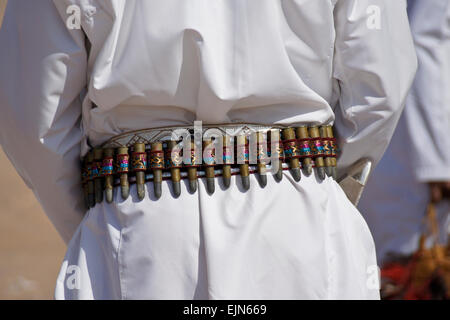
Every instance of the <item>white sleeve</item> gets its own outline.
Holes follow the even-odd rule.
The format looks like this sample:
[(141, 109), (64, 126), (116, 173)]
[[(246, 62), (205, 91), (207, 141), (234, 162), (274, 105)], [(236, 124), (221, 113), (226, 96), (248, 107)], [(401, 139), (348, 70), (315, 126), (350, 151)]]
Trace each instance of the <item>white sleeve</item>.
[(412, 143), (411, 158), (416, 177), (420, 182), (450, 180), (450, 0), (431, 0), (427, 1), (415, 1), (409, 8), (410, 21), (418, 58), (419, 66), (416, 78), (406, 104), (405, 115), (409, 137)]
[(8, 2), (5, 16), (0, 33), (0, 143), (8, 157), (26, 183), (33, 191), (48, 216), (64, 240), (68, 242), (82, 219), (84, 211), (80, 181), (80, 148), (81, 132), (80, 128), (81, 102), (81, 93), (86, 85), (86, 51), (84, 45), (84, 33), (80, 30), (69, 30), (63, 20), (65, 12), (58, 12), (52, 0), (14, 0)]
[(407, 16), (406, 0), (337, 0), (335, 7), (335, 26), (336, 32), (334, 66), (334, 77), (338, 82), (337, 90), (338, 102), (335, 110), (336, 118), (335, 123), (341, 155), (338, 162), (340, 176), (352, 164), (362, 158), (370, 158), (376, 165), (387, 147), (399, 118), (416, 71), (417, 62)]

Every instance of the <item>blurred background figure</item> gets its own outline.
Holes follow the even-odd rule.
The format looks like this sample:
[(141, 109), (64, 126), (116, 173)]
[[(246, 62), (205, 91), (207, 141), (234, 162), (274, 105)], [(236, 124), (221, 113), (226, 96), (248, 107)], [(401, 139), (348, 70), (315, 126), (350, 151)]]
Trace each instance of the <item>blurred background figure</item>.
[[(372, 174), (364, 195), (359, 206), (371, 229), (376, 243), (378, 260), (382, 270), (383, 281), (392, 283), (383, 287), (382, 293), (385, 297), (410, 299), (449, 298), (449, 290), (445, 291), (445, 278), (449, 278), (449, 261), (444, 259), (445, 248), (437, 245), (447, 243), (449, 228), (450, 194), (450, 0), (410, 1), (408, 3), (408, 12), (419, 63), (418, 71), (403, 114), (390, 145), (382, 160)], [(426, 221), (437, 222), (433, 234), (438, 241), (432, 241), (434, 237), (423, 238), (429, 225)], [(434, 204), (430, 209), (428, 220), (425, 219), (428, 203)], [(432, 208), (436, 208), (436, 220)], [(419, 248), (420, 242), (424, 246)]]

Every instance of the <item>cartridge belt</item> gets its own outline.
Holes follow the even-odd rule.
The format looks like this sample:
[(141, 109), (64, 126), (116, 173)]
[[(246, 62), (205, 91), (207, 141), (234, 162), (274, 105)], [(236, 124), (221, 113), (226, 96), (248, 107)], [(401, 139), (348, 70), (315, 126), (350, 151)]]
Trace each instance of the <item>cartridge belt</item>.
[[(267, 172), (272, 172), (277, 181), (282, 180), (282, 170), (289, 170), (296, 181), (301, 180), (301, 169), (305, 175), (310, 175), (314, 168), (319, 179), (325, 179), (326, 175), (336, 178), (336, 159), (338, 151), (332, 125), (287, 127), (279, 125), (239, 124), (211, 125), (155, 128), (128, 132), (114, 137), (87, 153), (82, 162), (82, 182), (87, 209), (103, 201), (104, 195), (108, 203), (113, 202), (113, 189), (120, 187), (123, 200), (129, 197), (130, 184), (136, 184), (138, 197), (141, 201), (145, 195), (144, 183), (151, 181), (154, 185), (154, 194), (157, 199), (161, 196), (161, 184), (163, 180), (171, 180), (175, 198), (181, 193), (180, 179), (189, 179), (189, 192), (196, 192), (198, 178), (206, 178), (207, 190), (210, 194), (214, 193), (215, 187), (214, 177), (222, 176), (225, 188), (229, 188), (232, 175), (241, 175), (243, 188), (247, 190), (250, 186), (249, 174), (256, 173), (261, 188), (267, 184)], [(189, 149), (183, 149), (187, 144)], [(188, 150), (186, 155), (182, 150)]]

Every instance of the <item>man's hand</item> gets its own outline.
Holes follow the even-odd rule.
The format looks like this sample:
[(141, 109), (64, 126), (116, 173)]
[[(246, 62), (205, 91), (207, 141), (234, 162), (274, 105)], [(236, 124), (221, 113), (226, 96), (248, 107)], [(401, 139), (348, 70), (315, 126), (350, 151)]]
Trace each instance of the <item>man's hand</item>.
[(450, 199), (450, 181), (445, 181), (441, 182), (430, 182), (428, 183), (430, 192), (430, 196), (431, 200), (433, 203), (437, 203), (443, 200), (444, 199)]

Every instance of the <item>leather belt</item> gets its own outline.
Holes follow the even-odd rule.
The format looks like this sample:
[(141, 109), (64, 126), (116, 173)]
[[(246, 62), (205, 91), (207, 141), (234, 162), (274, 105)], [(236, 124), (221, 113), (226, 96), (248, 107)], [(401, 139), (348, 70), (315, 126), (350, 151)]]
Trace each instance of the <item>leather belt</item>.
[(244, 124), (205, 125), (196, 122), (193, 126), (183, 126), (156, 128), (127, 132), (114, 137), (103, 144), (87, 153), (82, 162), (82, 182), (87, 209), (103, 201), (104, 195), (108, 203), (113, 202), (113, 189), (120, 187), (123, 200), (128, 198), (130, 184), (136, 183), (138, 196), (141, 201), (145, 195), (145, 182), (153, 181), (155, 198), (161, 197), (161, 185), (163, 180), (171, 180), (175, 198), (181, 194), (180, 179), (189, 179), (188, 190), (192, 193), (196, 192), (198, 178), (206, 178), (208, 193), (213, 194), (215, 189), (215, 177), (222, 177), (225, 188), (229, 188), (231, 176), (240, 174), (245, 191), (250, 188), (249, 174), (256, 173), (261, 187), (265, 187), (267, 183), (267, 175), (270, 171), (278, 182), (282, 180), (282, 170), (289, 170), (296, 181), (301, 180), (301, 169), (305, 175), (310, 175), (314, 168), (319, 179), (323, 180), (327, 175), (336, 179), (336, 166), (337, 146), (331, 125), (289, 127), (278, 125)]

